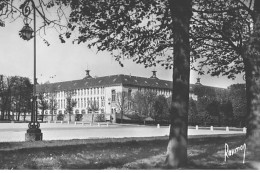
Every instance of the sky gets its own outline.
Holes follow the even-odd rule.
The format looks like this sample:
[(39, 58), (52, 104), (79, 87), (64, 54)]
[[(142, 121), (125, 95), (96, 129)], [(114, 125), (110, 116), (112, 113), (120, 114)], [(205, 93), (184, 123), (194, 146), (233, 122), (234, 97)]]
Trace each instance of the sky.
[[(72, 44), (72, 40), (69, 40), (64, 44), (60, 42), (57, 32), (53, 29), (48, 29), (45, 35), (41, 35), (51, 44), (48, 47), (44, 42), (42, 38), (37, 35), (37, 40), (36, 49), (37, 53), (36, 76), (38, 79), (38, 83), (43, 83), (47, 81), (52, 82), (58, 82), (82, 79), (85, 77), (85, 70), (89, 69), (92, 77), (97, 76), (97, 77), (121, 74), (144, 77), (148, 78), (152, 76), (152, 71), (157, 70), (157, 78), (165, 80), (172, 80), (172, 70), (166, 70), (160, 66), (148, 68), (144, 68), (144, 65), (135, 63), (130, 60), (123, 60), (124, 67), (121, 67), (112, 57), (109, 52), (96, 52), (95, 50), (87, 48), (87, 44)], [(0, 27), (0, 74), (8, 76), (12, 76), (16, 75), (26, 77), (33, 78), (33, 40), (26, 41), (20, 38), (18, 34), (24, 25), (22, 19), (18, 19), (13, 22), (6, 22), (6, 27)], [(226, 77), (212, 77), (208, 75), (198, 76), (196, 72), (191, 71), (190, 78), (190, 83), (195, 84), (197, 76), (201, 78), (201, 83), (204, 85), (226, 88), (232, 84), (243, 83), (242, 75), (238, 76), (235, 80), (229, 79)], [(38, 21), (37, 25), (41, 24)]]

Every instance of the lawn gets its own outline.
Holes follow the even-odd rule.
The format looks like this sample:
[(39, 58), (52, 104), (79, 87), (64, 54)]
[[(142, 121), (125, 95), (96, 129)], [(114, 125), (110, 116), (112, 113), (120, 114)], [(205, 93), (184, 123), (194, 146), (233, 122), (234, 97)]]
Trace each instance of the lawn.
[[(150, 137), (148, 138), (134, 138), (112, 139), (90, 139), (80, 140), (58, 141), (39, 141), (31, 143), (29, 142), (18, 142), (0, 143), (0, 169), (84, 169), (157, 169), (165, 169), (164, 164), (168, 137), (158, 137), (154, 138)], [(183, 169), (260, 169), (258, 164), (260, 164), (260, 150), (253, 150), (255, 151), (246, 150), (245, 164), (242, 163), (243, 159), (243, 152), (241, 151), (230, 157), (226, 163), (224, 160), (224, 147), (226, 142), (230, 148), (238, 147), (244, 143), (244, 136), (231, 136), (229, 137), (199, 138), (189, 139), (188, 149), (189, 165)]]

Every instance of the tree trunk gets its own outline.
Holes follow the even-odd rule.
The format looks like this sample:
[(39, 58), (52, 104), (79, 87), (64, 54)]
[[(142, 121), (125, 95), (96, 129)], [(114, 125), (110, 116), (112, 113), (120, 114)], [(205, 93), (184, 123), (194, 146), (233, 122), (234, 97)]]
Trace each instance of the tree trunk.
[(250, 38), (247, 51), (247, 55), (251, 65), (252, 65), (252, 76), (251, 85), (252, 83), (251, 89), (250, 87), (252, 93), (251, 110), (248, 118), (247, 135), (249, 142), (252, 146), (258, 146), (259, 148), (260, 142), (259, 138), (260, 136), (260, 60), (259, 56), (260, 52), (260, 1), (255, 0), (254, 3), (254, 12), (255, 16), (254, 17), (255, 21), (254, 26), (254, 31)]
[(123, 122), (123, 113), (122, 108), (120, 112), (121, 114), (121, 125)]
[(189, 33), (189, 27), (190, 19), (192, 14), (191, 9), (191, 0), (169, 0), (171, 15), (173, 21), (172, 25), (173, 29), (174, 51), (173, 64), (173, 88), (171, 110), (170, 117), (171, 125), (167, 150), (166, 164), (168, 168), (176, 168), (187, 165), (187, 138), (188, 118), (189, 96), (189, 88), (190, 66), (190, 56)]
[(11, 111), (9, 107), (7, 115), (9, 117), (6, 119), (11, 120)]
[(218, 117), (218, 126), (221, 127), (221, 114), (219, 114)]
[(41, 120), (43, 123), (44, 112), (45, 110), (43, 108), (42, 113)]
[(20, 121), (20, 116), (21, 112), (20, 111), (18, 112), (17, 121)]
[[(246, 116), (244, 117), (244, 121), (242, 125), (242, 126), (246, 127), (249, 122), (249, 119), (248, 118), (251, 113), (251, 108), (252, 94), (250, 90), (251, 90), (252, 82), (252, 66), (247, 56), (245, 54), (243, 57), (243, 60), (245, 68), (245, 73), (246, 89)], [(247, 134), (248, 136), (248, 133)]]
[(52, 122), (53, 120), (53, 113), (52, 111), (51, 120)]

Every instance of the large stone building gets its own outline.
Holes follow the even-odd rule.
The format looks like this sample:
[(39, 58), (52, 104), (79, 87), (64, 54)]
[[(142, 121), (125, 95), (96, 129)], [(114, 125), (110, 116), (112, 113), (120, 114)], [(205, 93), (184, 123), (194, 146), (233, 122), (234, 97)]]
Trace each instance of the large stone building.
[[(47, 84), (37, 85), (37, 92), (43, 92), (46, 94), (50, 93), (54, 93), (57, 103), (57, 110), (52, 114), (56, 115), (62, 113), (60, 114), (65, 114), (66, 102), (66, 93), (69, 91), (73, 91), (74, 95), (73, 95), (72, 99), (78, 102), (73, 110), (73, 114), (87, 114), (89, 109), (90, 104), (94, 102), (98, 105), (99, 109), (98, 113), (104, 113), (104, 114), (112, 116), (115, 121), (115, 113), (119, 112), (118, 108), (116, 104), (116, 97), (117, 93), (123, 92), (129, 95), (133, 94), (137, 91), (147, 91), (149, 90), (155, 92), (159, 95), (164, 95), (168, 98), (171, 94), (172, 90), (172, 83), (173, 82), (159, 79), (156, 76), (156, 72), (155, 70), (150, 78), (140, 77), (128, 75), (115, 75), (100, 77), (91, 77), (89, 70), (86, 70), (86, 75), (83, 79), (70, 81)], [(190, 92), (190, 97), (196, 100), (196, 96)], [(50, 110), (46, 110), (44, 114), (51, 114)], [(191, 88), (195, 85), (191, 84)]]

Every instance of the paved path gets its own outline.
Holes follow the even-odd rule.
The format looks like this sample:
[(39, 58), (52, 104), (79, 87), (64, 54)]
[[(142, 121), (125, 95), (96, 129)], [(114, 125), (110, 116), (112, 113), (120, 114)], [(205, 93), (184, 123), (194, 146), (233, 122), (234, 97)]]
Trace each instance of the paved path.
[[(98, 138), (112, 138), (135, 137), (142, 137), (165, 136), (169, 136), (169, 127), (162, 127), (158, 128), (155, 126), (131, 125), (121, 125), (115, 124), (107, 126), (106, 124), (101, 124), (101, 126), (97, 126), (97, 124), (90, 126), (91, 125), (73, 124), (62, 124), (46, 123), (42, 123), (41, 128), (43, 135), (43, 140), (64, 140), (75, 139)], [(0, 123), (0, 142), (4, 142), (25, 141), (25, 134), (27, 129), (28, 123)], [(244, 133), (241, 131), (233, 131), (217, 130), (213, 131), (207, 130), (202, 130), (188, 129), (188, 136), (201, 135), (205, 135), (228, 134), (239, 134)]]

